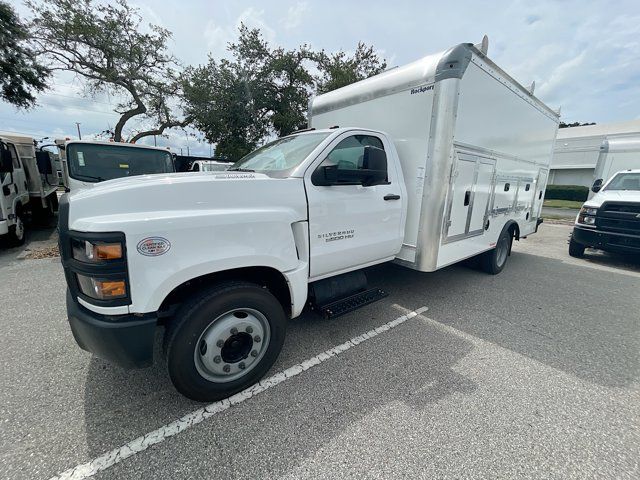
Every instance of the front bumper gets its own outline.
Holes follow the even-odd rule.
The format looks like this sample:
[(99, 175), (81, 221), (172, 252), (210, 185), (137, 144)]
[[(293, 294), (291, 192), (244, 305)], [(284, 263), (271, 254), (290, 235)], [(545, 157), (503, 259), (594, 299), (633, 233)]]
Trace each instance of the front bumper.
[(9, 229), (8, 228), (8, 221), (6, 220), (0, 220), (0, 235), (4, 235), (8, 234)]
[(600, 231), (596, 229), (588, 229), (575, 226), (572, 235), (574, 241), (587, 247), (608, 251), (624, 253), (633, 253), (640, 254), (640, 236)]
[(123, 368), (138, 368), (150, 366), (153, 361), (153, 350), (157, 319), (153, 317), (142, 318), (132, 315), (107, 316), (94, 313), (80, 305), (67, 289), (66, 299), (68, 319), (72, 332), (77, 343), (81, 348)]

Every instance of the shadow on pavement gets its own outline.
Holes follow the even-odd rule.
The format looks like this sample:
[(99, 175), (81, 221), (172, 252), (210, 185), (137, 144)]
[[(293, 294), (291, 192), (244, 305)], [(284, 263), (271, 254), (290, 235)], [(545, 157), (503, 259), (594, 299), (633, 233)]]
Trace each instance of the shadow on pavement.
[[(638, 378), (640, 342), (638, 281), (609, 272), (599, 272), (533, 255), (514, 253), (503, 273), (494, 277), (459, 265), (426, 275), (390, 264), (369, 269), (370, 283), (388, 290), (390, 297), (346, 316), (326, 322), (310, 312), (291, 322), (284, 349), (271, 374), (402, 315), (394, 303), (412, 310), (426, 304), (429, 308), (425, 315), (441, 323), (600, 386), (625, 387)], [(452, 368), (474, 347), (470, 342), (427, 323), (412, 320), (394, 330), (357, 347), (245, 403), (216, 416), (200, 426), (210, 438), (200, 445), (209, 465), (221, 457), (219, 476), (224, 476), (226, 468), (252, 472), (259, 477), (259, 459), (274, 451), (284, 452), (282, 458), (268, 460), (288, 467), (304, 452), (308, 454), (372, 411), (391, 402), (401, 402), (421, 410), (447, 396), (472, 392), (477, 386)], [(161, 361), (148, 370), (122, 371), (94, 358), (88, 370), (85, 388), (85, 415), (87, 444), (93, 457), (155, 429), (201, 406), (180, 396), (171, 385)], [(239, 442), (246, 448), (246, 457), (229, 459)], [(198, 465), (193, 464), (190, 476), (198, 477)], [(168, 458), (166, 469), (178, 468)]]

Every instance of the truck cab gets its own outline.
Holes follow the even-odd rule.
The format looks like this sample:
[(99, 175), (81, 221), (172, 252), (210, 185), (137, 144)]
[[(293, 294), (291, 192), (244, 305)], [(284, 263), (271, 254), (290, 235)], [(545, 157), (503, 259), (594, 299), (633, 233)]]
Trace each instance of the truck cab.
[(165, 148), (112, 142), (90, 141), (70, 141), (65, 144), (63, 160), (63, 173), (66, 187), (72, 191), (88, 188), (99, 182), (119, 178), (140, 175), (175, 172), (172, 154)]
[(29, 202), (29, 194), (24, 167), (18, 156), (14, 143), (0, 138), (0, 185), (2, 189), (0, 197), (0, 237), (7, 235), (10, 245), (21, 245), (24, 241), (25, 235), (24, 214)]
[(629, 169), (622, 171), (617, 171), (603, 186), (601, 178), (594, 183), (592, 190), (595, 195), (584, 204), (576, 218), (569, 245), (569, 254), (574, 257), (583, 257), (586, 248), (590, 248), (619, 253), (635, 255), (640, 254), (640, 169)]

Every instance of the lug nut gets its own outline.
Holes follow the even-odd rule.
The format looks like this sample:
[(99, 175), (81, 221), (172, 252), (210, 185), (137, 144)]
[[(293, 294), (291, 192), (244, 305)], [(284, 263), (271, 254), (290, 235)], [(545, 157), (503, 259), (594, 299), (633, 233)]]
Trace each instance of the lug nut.
[(261, 337), (259, 335), (255, 335), (257, 336), (254, 336), (254, 341), (258, 343), (261, 342)]
[(247, 326), (246, 328), (246, 332), (250, 334), (253, 332), (253, 328), (251, 326)]
[(252, 350), (251, 352), (251, 356), (253, 357), (257, 357), (258, 354), (257, 350)]
[(238, 365), (241, 370), (244, 370), (246, 367), (244, 362), (240, 362), (239, 365)]
[(224, 346), (224, 342), (221, 338), (220, 340), (218, 340), (216, 344), (218, 346), (216, 347), (222, 348)]
[(237, 328), (233, 327), (230, 331), (232, 335), (236, 335), (238, 332)]
[(213, 360), (216, 363), (220, 363), (221, 361), (221, 357), (219, 356), (215, 356)]
[(225, 366), (224, 364), (223, 371), (227, 373), (230, 372), (230, 365), (226, 364)]

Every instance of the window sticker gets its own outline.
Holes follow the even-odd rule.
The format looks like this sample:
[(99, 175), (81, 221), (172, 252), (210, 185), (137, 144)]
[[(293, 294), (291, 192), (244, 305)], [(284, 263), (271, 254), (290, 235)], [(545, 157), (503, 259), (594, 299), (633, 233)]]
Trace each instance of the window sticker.
[(83, 152), (79, 152), (81, 151), (77, 152), (78, 162), (79, 166), (84, 167), (85, 165), (84, 155)]

